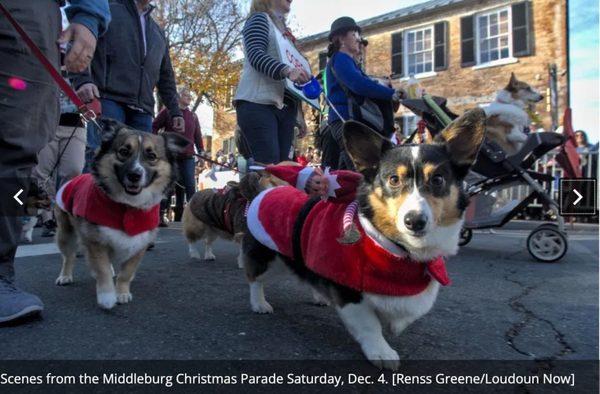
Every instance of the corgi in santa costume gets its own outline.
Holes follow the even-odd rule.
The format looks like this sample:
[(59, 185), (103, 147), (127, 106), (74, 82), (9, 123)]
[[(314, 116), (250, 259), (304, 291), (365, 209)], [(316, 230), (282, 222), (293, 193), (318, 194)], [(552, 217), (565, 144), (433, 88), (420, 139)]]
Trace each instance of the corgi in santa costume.
[[(63, 258), (61, 271), (55, 283), (62, 286), (73, 283), (73, 270), (79, 243), (85, 251), (87, 260), (96, 280), (97, 303), (101, 308), (110, 309), (116, 305), (130, 302), (133, 298), (129, 288), (146, 250), (157, 236), (159, 219), (159, 204), (175, 180), (177, 154), (181, 153), (189, 143), (185, 138), (173, 133), (155, 135), (132, 129), (119, 122), (109, 119), (103, 119), (101, 132), (103, 140), (92, 164), (92, 173), (80, 175), (64, 184), (57, 193), (55, 212), (57, 223), (56, 241)], [(119, 269), (115, 281), (113, 266)]]
[[(350, 121), (344, 124), (343, 135), (346, 148), (358, 172), (340, 171), (318, 173), (315, 169), (291, 167), (266, 167), (267, 171), (295, 186), (284, 186), (262, 191), (252, 200), (248, 212), (248, 232), (243, 240), (244, 264), (250, 284), (251, 308), (258, 313), (272, 313), (272, 306), (266, 301), (261, 278), (278, 255), (293, 272), (311, 285), (321, 296), (334, 305), (348, 330), (360, 344), (367, 358), (377, 366), (395, 369), (398, 365), (398, 353), (389, 346), (382, 333), (382, 324), (388, 325), (393, 333), (400, 334), (406, 327), (431, 309), (440, 287), (450, 283), (443, 258), (457, 253), (459, 236), (468, 199), (463, 189), (463, 180), (476, 158), (485, 134), (485, 113), (479, 108), (466, 113), (437, 135), (432, 144), (395, 146), (361, 123)], [(316, 183), (322, 186), (321, 196), (309, 196), (305, 191)]]

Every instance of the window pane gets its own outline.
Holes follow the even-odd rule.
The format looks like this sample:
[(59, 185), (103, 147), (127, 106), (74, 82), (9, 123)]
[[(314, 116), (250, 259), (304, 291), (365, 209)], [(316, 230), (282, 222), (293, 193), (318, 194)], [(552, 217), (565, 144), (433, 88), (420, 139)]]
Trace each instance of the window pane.
[(425, 63), (432, 62), (432, 53), (430, 52), (425, 52), (424, 55), (424, 61)]
[(487, 52), (489, 49), (489, 40), (483, 40), (481, 44), (481, 49), (480, 47), (481, 52)]
[(424, 65), (420, 64), (419, 65), (418, 64), (416, 68), (417, 72), (418, 73), (422, 73), (423, 71), (423, 66)]
[(508, 22), (505, 22), (500, 24), (500, 32), (501, 34), (505, 34), (508, 33)]
[(416, 63), (423, 63), (423, 53), (420, 53), (416, 55)]
[(480, 63), (486, 63), (490, 61), (489, 52), (485, 51), (487, 52), (481, 52), (480, 59)]
[(412, 66), (409, 66), (409, 74), (416, 74), (416, 67), (414, 65), (410, 65)]
[(497, 36), (498, 34), (498, 25), (496, 24), (492, 25), (490, 25), (490, 36)]
[(493, 38), (489, 40), (489, 46), (491, 51), (496, 50), (498, 46), (498, 38)]
[(500, 19), (499, 17), (500, 22), (507, 22), (508, 20), (508, 11), (505, 10), (505, 11), (500, 12)]
[(431, 72), (432, 70), (432, 63), (426, 63), (424, 70), (425, 68), (425, 72)]
[(419, 32), (418, 30), (416, 37), (417, 41), (422, 41), (423, 39), (423, 32), (421, 29)]
[(424, 41), (424, 50), (430, 50), (432, 46), (431, 43), (431, 37), (427, 37), (427, 34)]
[(490, 61), (497, 60), (498, 58), (498, 51), (496, 50), (490, 52)]
[(409, 54), (408, 63), (409, 67), (415, 64), (416, 62), (416, 58), (415, 60), (416, 55), (412, 54), (410, 56)]
[(422, 51), (423, 49), (423, 42), (421, 41), (417, 41), (416, 45), (416, 49), (414, 50), (418, 51)]
[(496, 14), (493, 14), (489, 15), (489, 22), (490, 26), (495, 25), (498, 23), (498, 15)]
[(508, 36), (504, 36), (500, 37), (500, 46), (501, 48), (508, 47)]
[(500, 53), (500, 57), (503, 58), (508, 58), (509, 56), (509, 52), (508, 48), (503, 48)]
[(409, 33), (407, 37), (407, 44), (408, 48), (407, 49), (409, 53), (414, 52), (414, 33)]

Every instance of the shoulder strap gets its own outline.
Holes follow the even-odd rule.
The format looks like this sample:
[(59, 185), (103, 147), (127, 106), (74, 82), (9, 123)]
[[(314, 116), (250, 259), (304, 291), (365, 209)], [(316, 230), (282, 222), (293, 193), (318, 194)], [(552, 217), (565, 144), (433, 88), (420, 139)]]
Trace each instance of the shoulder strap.
[(337, 52), (332, 56), (331, 60), (330, 65), (332, 73), (338, 83), (348, 98), (349, 99), (354, 97), (353, 93), (352, 93), (340, 79), (337, 75), (337, 74), (334, 67), (335, 57), (337, 56), (338, 52)]

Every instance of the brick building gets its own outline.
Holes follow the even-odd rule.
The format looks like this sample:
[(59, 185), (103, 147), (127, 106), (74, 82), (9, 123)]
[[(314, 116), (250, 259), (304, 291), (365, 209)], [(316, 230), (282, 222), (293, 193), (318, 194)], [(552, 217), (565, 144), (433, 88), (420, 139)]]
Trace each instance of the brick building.
[[(366, 70), (369, 75), (380, 77), (392, 76), (394, 88), (405, 84), (410, 74), (414, 74), (424, 89), (431, 94), (446, 97), (450, 109), (457, 113), (479, 105), (485, 105), (493, 100), (497, 91), (505, 86), (512, 72), (547, 96), (545, 102), (538, 104), (537, 109), (545, 129), (550, 129), (553, 121), (557, 123), (568, 103), (568, 49), (567, 0), (433, 0), (358, 22), (369, 42), (366, 58)], [(328, 31), (300, 39), (298, 45), (310, 61), (313, 73), (324, 68), (327, 61), (326, 54)], [(213, 151), (227, 145), (235, 125), (235, 111), (215, 110), (215, 133)], [(395, 114), (405, 134), (414, 129), (417, 119), (408, 111), (402, 108)], [(318, 127), (310, 112), (306, 110), (310, 128)], [(553, 80), (550, 71), (551, 67), (557, 71)], [(305, 146), (312, 143), (310, 139), (301, 144)], [(331, 16), (332, 21), (343, 14)]]

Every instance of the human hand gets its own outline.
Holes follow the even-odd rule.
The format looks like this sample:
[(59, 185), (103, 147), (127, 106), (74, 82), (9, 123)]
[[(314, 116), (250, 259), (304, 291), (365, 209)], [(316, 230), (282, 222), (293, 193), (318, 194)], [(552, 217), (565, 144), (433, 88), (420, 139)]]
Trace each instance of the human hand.
[(293, 82), (299, 84), (303, 84), (307, 83), (310, 79), (311, 78), (310, 74), (306, 72), (303, 68), (296, 68), (288, 67), (286, 70), (286, 77), (292, 81)]
[(97, 40), (93, 33), (84, 25), (77, 23), (72, 23), (61, 34), (58, 41), (59, 44), (66, 44), (72, 41), (72, 45), (65, 58), (65, 64), (67, 71), (78, 73), (84, 71), (89, 65), (93, 57), (96, 46)]
[(85, 83), (79, 87), (79, 88), (76, 92), (79, 97), (84, 103), (88, 103), (92, 101), (96, 98), (100, 97), (98, 89), (96, 85), (92, 83)]
[(185, 131), (185, 125), (184, 118), (180, 116), (176, 116), (172, 118), (173, 130), (177, 132), (182, 133)]

